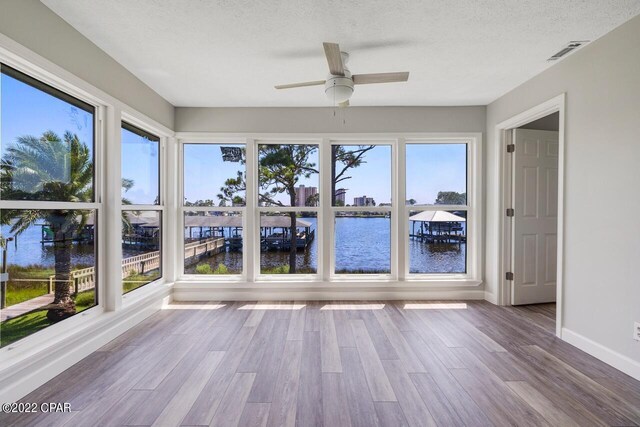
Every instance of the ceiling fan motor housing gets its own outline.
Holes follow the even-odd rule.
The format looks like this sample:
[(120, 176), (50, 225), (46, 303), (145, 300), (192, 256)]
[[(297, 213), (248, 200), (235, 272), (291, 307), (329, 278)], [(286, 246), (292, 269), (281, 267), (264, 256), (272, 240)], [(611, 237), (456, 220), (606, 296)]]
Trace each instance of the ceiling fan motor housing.
[(341, 103), (349, 100), (353, 93), (354, 89), (353, 81), (351, 78), (351, 73), (345, 70), (345, 76), (328, 75), (325, 84), (325, 94), (329, 100), (335, 103)]

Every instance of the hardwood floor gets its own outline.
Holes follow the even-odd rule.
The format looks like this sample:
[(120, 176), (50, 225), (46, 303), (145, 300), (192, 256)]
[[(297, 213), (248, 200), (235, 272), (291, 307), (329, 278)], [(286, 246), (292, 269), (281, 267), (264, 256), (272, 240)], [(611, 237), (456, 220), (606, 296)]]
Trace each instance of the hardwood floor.
[(249, 303), (243, 302), (177, 303), (157, 313), (30, 394), (22, 402), (70, 402), (71, 413), (0, 415), (1, 426), (109, 426), (113, 425), (258, 426), (447, 426), (532, 425), (581, 426), (604, 425), (627, 426), (640, 424), (640, 383), (554, 337), (554, 304), (504, 308), (484, 302), (405, 302), (341, 302)]

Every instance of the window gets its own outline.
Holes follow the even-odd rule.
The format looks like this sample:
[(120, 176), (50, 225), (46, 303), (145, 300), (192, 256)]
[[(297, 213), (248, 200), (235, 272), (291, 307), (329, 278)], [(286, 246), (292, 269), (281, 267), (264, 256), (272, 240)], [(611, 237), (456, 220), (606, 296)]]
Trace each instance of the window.
[(186, 210), (184, 214), (184, 267), (185, 273), (203, 275), (207, 274), (222, 275), (237, 275), (243, 273), (243, 224), (242, 211), (198, 211)]
[(218, 277), (239, 276), (243, 274), (246, 254), (244, 211), (246, 203), (246, 150), (244, 144), (226, 143), (189, 143), (183, 145), (183, 239), (184, 245), (183, 270), (186, 275), (210, 275)]
[(122, 180), (122, 190), (123, 204), (146, 205), (160, 205), (160, 193), (160, 139), (157, 137), (127, 123), (123, 121), (121, 130)]
[(331, 144), (332, 177), (332, 209), (334, 217), (334, 273), (339, 275), (348, 274), (391, 274), (391, 252), (392, 176), (392, 146), (388, 144)]
[[(97, 165), (95, 157), (96, 149), (94, 139), (95, 107), (0, 63), (0, 141), (1, 145), (0, 194), (1, 250), (6, 252), (6, 263), (3, 267), (8, 274), (8, 282), (2, 282), (2, 317), (0, 321), (0, 346), (4, 346), (96, 305), (98, 301), (97, 248), (97, 230), (101, 211), (95, 183)], [(50, 202), (60, 202), (54, 207)]]
[(238, 144), (184, 144), (184, 183), (183, 187), (184, 205), (188, 207), (217, 206), (245, 206), (246, 179), (245, 174), (245, 167), (246, 157), (244, 145)]
[(468, 200), (467, 193), (467, 159), (468, 147), (466, 143), (455, 143), (411, 143), (406, 145), (406, 209), (408, 213), (408, 254), (409, 274), (467, 274)]
[(290, 140), (238, 138), (228, 142), (205, 142), (191, 141), (182, 143), (183, 181), (184, 273), (224, 280), (230, 279), (262, 282), (286, 280), (305, 281), (329, 280), (342, 281), (358, 280), (403, 281), (477, 280), (478, 274), (477, 206), (473, 203), (479, 180), (473, 176), (473, 165), (477, 160), (477, 135), (444, 139), (370, 139), (353, 136), (342, 139), (314, 137), (303, 140)]
[(300, 274), (317, 274), (317, 256), (318, 252), (316, 239), (317, 227), (317, 214), (320, 203), (319, 162), (319, 146), (315, 144), (269, 143), (259, 143), (257, 156), (258, 188), (258, 203), (260, 215), (258, 226), (260, 241), (260, 274), (265, 275)]
[(335, 274), (391, 274), (391, 219), (389, 213), (377, 211), (336, 211), (335, 216)]
[(123, 294), (159, 279), (162, 275), (162, 207), (160, 171), (161, 154), (160, 138), (124, 121), (121, 130), (121, 148), (122, 204), (122, 290)]
[(287, 213), (268, 211), (262, 213), (260, 217), (260, 274), (317, 274), (317, 245), (315, 240), (317, 227), (317, 214), (313, 212), (292, 211)]

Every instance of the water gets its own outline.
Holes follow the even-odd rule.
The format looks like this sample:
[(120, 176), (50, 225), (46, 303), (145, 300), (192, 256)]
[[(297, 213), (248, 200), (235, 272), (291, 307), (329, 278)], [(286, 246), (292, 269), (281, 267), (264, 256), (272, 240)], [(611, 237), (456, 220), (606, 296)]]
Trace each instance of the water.
[(337, 273), (359, 272), (366, 273), (390, 273), (391, 244), (390, 237), (390, 218), (378, 217), (337, 217), (335, 221), (335, 268)]
[[(336, 232), (335, 245), (335, 263), (337, 272), (390, 272), (390, 219), (381, 217), (364, 218), (360, 217), (337, 217), (335, 225)], [(427, 244), (414, 240), (409, 240), (410, 273), (464, 273), (466, 264), (466, 244)], [(38, 264), (48, 267), (54, 266), (53, 244), (41, 245), (41, 226), (31, 226), (18, 237), (17, 248), (12, 241), (8, 245), (8, 264), (23, 266)], [(312, 229), (316, 230), (316, 237), (306, 251), (297, 251), (296, 258), (298, 272), (317, 272), (318, 235), (316, 218), (301, 218), (312, 224)], [(214, 270), (221, 262), (233, 273), (240, 273), (242, 269), (242, 251), (220, 253), (207, 260)], [(72, 262), (75, 268), (80, 268), (94, 264), (94, 244), (74, 245), (72, 249)], [(269, 251), (261, 253), (261, 268), (265, 269), (288, 265), (288, 252)], [(142, 252), (126, 249), (122, 251), (125, 258)], [(2, 233), (5, 237), (10, 235), (8, 226), (2, 226)], [(187, 268), (188, 273), (195, 271), (195, 265)]]
[[(53, 244), (48, 243), (44, 245), (40, 243), (42, 239), (41, 231), (41, 227), (36, 225), (28, 228), (22, 233), (16, 237), (16, 241), (8, 242), (7, 247), (7, 257), (9, 265), (27, 266), (30, 265), (40, 265), (51, 268), (54, 264), (54, 257)], [(72, 244), (72, 264), (74, 268), (83, 268), (94, 264), (94, 244), (82, 244), (84, 245)], [(10, 226), (1, 226), (2, 236), (7, 237), (14, 236), (10, 231)]]
[[(7, 247), (7, 257), (9, 265), (27, 266), (32, 265), (40, 265), (46, 267), (54, 267), (54, 248), (52, 243), (42, 244), (41, 225), (36, 225), (28, 228), (23, 232), (17, 236), (16, 241), (8, 242)], [(77, 269), (95, 265), (95, 252), (93, 243), (85, 243), (81, 244), (73, 243), (71, 250), (71, 254), (72, 268)], [(128, 249), (123, 249), (123, 257), (127, 258), (144, 252)], [(4, 224), (1, 228), (2, 236), (7, 237), (12, 237), (15, 235), (9, 231), (11, 227)]]
[[(336, 217), (335, 262), (337, 272), (387, 273), (390, 271), (390, 219), (381, 217)], [(409, 240), (410, 272), (431, 274), (444, 273), (466, 273), (466, 244), (427, 244), (414, 240)], [(306, 251), (298, 251), (296, 255), (296, 265), (299, 272), (308, 273), (317, 271), (317, 235)], [(206, 261), (215, 269), (221, 262), (233, 273), (242, 273), (242, 252), (225, 252), (214, 256)], [(261, 269), (267, 269), (289, 264), (289, 252), (261, 252)], [(312, 223), (312, 229), (316, 229), (316, 218), (300, 218)], [(194, 273), (195, 265), (186, 269), (186, 273)]]

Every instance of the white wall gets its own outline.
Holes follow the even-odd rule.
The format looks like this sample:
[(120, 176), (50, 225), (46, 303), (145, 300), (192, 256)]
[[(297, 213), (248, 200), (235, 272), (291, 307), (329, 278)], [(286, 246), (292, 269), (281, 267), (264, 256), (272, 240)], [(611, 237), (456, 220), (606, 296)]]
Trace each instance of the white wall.
[(0, 0), (0, 32), (10, 38), (126, 104), (172, 130), (174, 122), (174, 107), (146, 85), (49, 9), (38, 0)]
[(494, 151), (496, 124), (566, 91), (565, 265), (564, 286), (564, 326), (568, 331), (567, 336), (580, 337), (584, 349), (589, 345), (611, 356), (615, 353), (636, 369), (640, 366), (640, 342), (632, 340), (633, 321), (640, 321), (640, 222), (637, 217), (640, 211), (640, 18), (636, 17), (490, 104), (487, 108), (487, 204), (486, 226), (487, 242), (485, 279), (489, 300), (497, 293), (497, 221), (501, 213), (495, 209), (499, 195), (495, 192), (498, 166)]
[(470, 107), (372, 107), (324, 108), (188, 108), (176, 107), (175, 132), (188, 132), (307, 133), (356, 132), (365, 133), (388, 132), (484, 132), (486, 121), (484, 105)]

